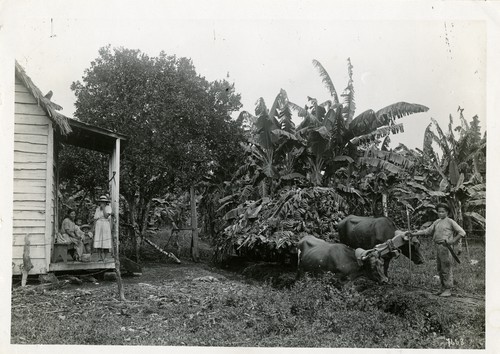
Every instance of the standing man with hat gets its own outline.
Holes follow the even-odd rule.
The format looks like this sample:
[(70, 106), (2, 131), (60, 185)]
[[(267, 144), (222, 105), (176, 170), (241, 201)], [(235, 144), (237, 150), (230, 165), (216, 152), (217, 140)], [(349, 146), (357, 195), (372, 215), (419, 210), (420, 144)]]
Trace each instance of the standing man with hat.
[(112, 248), (111, 227), (111, 222), (112, 210), (109, 204), (110, 202), (107, 196), (103, 195), (97, 200), (98, 206), (94, 215), (95, 225), (94, 245), (94, 249), (97, 250), (100, 260), (104, 260), (108, 251)]
[(436, 244), (437, 264), (437, 268), (439, 275), (441, 284), (441, 288), (439, 295), (443, 297), (447, 297), (451, 296), (451, 289), (453, 285), (453, 276), (452, 265), (453, 265), (451, 244), (452, 245), (456, 244), (461, 237), (465, 236), (465, 231), (455, 221), (448, 217), (449, 209), (448, 205), (441, 203), (436, 206), (436, 208), (439, 218), (431, 226), (426, 229), (415, 232), (407, 232), (406, 235), (409, 236), (432, 235), (434, 243)]

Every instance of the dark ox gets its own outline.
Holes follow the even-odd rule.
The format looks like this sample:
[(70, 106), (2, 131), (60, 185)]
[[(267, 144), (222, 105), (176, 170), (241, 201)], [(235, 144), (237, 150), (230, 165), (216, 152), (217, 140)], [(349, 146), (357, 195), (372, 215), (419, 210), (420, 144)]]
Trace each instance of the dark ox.
[[(302, 238), (297, 245), (298, 251), (298, 271), (297, 275), (300, 276), (304, 271), (313, 272), (321, 272), (330, 271), (340, 276), (351, 280), (361, 276), (365, 276), (372, 280), (382, 283), (389, 281), (383, 272), (383, 263), (377, 251), (355, 250), (343, 244), (337, 243), (333, 244), (309, 235)], [(359, 259), (356, 257), (359, 252)]]
[[(385, 242), (395, 236), (396, 227), (392, 220), (386, 217), (366, 217), (350, 215), (338, 223), (339, 238), (341, 242), (351, 247), (356, 248), (372, 249), (377, 245)], [(424, 263), (424, 259), (420, 249), (420, 245), (418, 241), (414, 240), (411, 244), (411, 260), (416, 264), (420, 264)], [(382, 257), (384, 261), (384, 274), (387, 276), (388, 267), (391, 259), (395, 256), (395, 252), (390, 252)], [(405, 257), (410, 258), (409, 243), (398, 248)]]

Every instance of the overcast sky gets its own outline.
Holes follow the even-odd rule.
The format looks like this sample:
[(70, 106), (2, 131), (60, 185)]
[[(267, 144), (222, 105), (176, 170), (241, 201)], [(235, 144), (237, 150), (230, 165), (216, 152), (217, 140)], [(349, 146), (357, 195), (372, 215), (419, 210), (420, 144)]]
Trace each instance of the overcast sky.
[(291, 101), (304, 106), (307, 96), (315, 97), (322, 103), (329, 95), (312, 63), (313, 58), (319, 60), (329, 73), (339, 94), (347, 84), (347, 58), (351, 57), (354, 73), (356, 115), (370, 108), (376, 110), (399, 101), (423, 104), (430, 108), (429, 112), (404, 118), (406, 132), (393, 137), (393, 145), (400, 141), (412, 147), (421, 147), (424, 130), (432, 116), (446, 127), (450, 112), (458, 118), (456, 111), (460, 104), (467, 118), (477, 114), (485, 127), (486, 22), (465, 19), (451, 20), (443, 15), (446, 9), (439, 10), (439, 4), (421, 6), (412, 12), (399, 10), (402, 15), (392, 16), (378, 5), (360, 17), (356, 6), (348, 7), (317, 2), (287, 2), (298, 6), (285, 11), (284, 2), (277, 2), (264, 8), (260, 2), (244, 3), (238, 8), (223, 6), (225, 2), (213, 2), (214, 6), (207, 6), (200, 2), (130, 2), (126, 3), (109, 1), (96, 3), (83, 1), (67, 2), (43, 1), (12, 2), (7, 23), (15, 34), (14, 55), (43, 92), (54, 91), (53, 101), (63, 106), (65, 116), (73, 116), (75, 98), (70, 88), (72, 82), (81, 78), (84, 71), (97, 56), (99, 48), (108, 44), (141, 50), (150, 55), (158, 55), (160, 51), (192, 58), (198, 73), (210, 80), (226, 78), (235, 83), (236, 89), (242, 95), (243, 109), (253, 112), (256, 100), (263, 96), (269, 107), (281, 88), (286, 90)]

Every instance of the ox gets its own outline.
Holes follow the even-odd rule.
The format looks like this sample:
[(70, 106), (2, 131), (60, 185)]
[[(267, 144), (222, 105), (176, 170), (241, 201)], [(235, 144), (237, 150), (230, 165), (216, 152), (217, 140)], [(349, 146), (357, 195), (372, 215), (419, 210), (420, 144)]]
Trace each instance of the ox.
[(351, 280), (361, 276), (365, 276), (375, 281), (382, 283), (389, 282), (383, 271), (383, 263), (377, 251), (359, 249), (355, 250), (343, 244), (337, 243), (333, 244), (317, 238), (308, 234), (298, 242), (298, 269), (297, 278), (305, 271), (314, 272), (330, 271), (340, 276)]
[[(338, 223), (339, 238), (342, 243), (354, 248), (360, 248), (371, 249), (378, 245), (386, 242), (394, 237), (396, 233), (396, 227), (391, 219), (384, 217), (365, 217), (350, 215)], [(420, 264), (424, 263), (424, 259), (420, 249), (420, 243), (416, 240), (411, 242), (411, 260), (416, 264)], [(384, 263), (384, 273), (387, 277), (387, 273), (390, 261), (398, 252), (389, 252), (382, 256)], [(409, 243), (407, 241), (397, 249), (404, 255), (409, 258), (410, 256), (410, 250)]]

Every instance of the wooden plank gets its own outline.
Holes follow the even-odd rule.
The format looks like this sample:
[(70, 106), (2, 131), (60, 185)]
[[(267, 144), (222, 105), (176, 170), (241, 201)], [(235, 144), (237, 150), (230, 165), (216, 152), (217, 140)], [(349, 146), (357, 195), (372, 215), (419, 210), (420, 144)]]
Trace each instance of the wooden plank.
[(35, 135), (29, 134), (15, 133), (14, 138), (14, 142), (23, 142), (37, 144), (42, 144), (46, 145), (48, 141), (48, 135)]
[[(37, 233), (39, 234), (30, 234), (30, 241), (32, 246), (41, 246), (41, 245), (45, 246), (46, 242), (45, 241), (45, 234), (41, 233)], [(19, 246), (24, 245), (24, 238), (26, 234), (17, 233), (13, 233), (13, 246)]]
[(43, 180), (23, 179), (15, 179), (14, 182), (14, 189), (18, 188), (31, 187), (44, 187), (44, 192), (45, 190), (45, 183)]
[(46, 179), (47, 171), (45, 170), (14, 170), (14, 178), (33, 179), (40, 179), (44, 180)]
[(14, 201), (13, 206), (14, 210), (45, 210), (45, 201)]
[(110, 261), (102, 262), (74, 262), (68, 261), (67, 263), (61, 262), (54, 263), (50, 263), (49, 267), (49, 271), (53, 272), (54, 271), (63, 271), (86, 270), (110, 269), (115, 269), (115, 264), (114, 259)]
[[(33, 269), (31, 269), (29, 273), (30, 275), (41, 274), (46, 274), (48, 271), (48, 266), (45, 259), (32, 259)], [(14, 275), (18, 275), (22, 273), (21, 272), (20, 266), (21, 266), (23, 262), (22, 258), (20, 259), (13, 259), (13, 266), (12, 270)]]
[(46, 155), (44, 154), (27, 153), (19, 152), (14, 152), (14, 161), (17, 162), (25, 163), (36, 162), (46, 162)]
[(40, 193), (35, 194), (31, 193), (31, 194), (18, 193), (14, 193), (14, 199), (13, 197), (14, 202), (22, 202), (31, 201), (36, 202), (36, 201), (45, 203), (45, 199), (46, 195), (44, 193), (38, 194)]
[(31, 93), (25, 92), (16, 92), (15, 95), (15, 103), (21, 103), (38, 104), (38, 102)]
[(35, 153), (39, 154), (42, 153), (47, 153), (47, 145), (45, 144), (38, 144), (19, 142), (15, 142), (14, 145), (14, 151), (22, 152)]
[(30, 115), (18, 113), (15, 116), (15, 122), (16, 124), (20, 124), (39, 125), (50, 124), (51, 120), (45, 114), (43, 115)]
[(21, 134), (26, 134), (37, 135), (48, 136), (48, 124), (44, 125), (35, 125), (25, 124), (19, 123), (21, 124), (15, 124), (14, 129), (14, 133)]
[(47, 166), (46, 162), (29, 162), (31, 163), (17, 162), (18, 161), (14, 162), (14, 170), (45, 170)]
[(39, 106), (35, 104), (16, 103), (15, 106), (15, 113), (18, 114), (27, 114), (45, 116), (46, 112)]
[(13, 229), (13, 233), (16, 234), (22, 234), (24, 235), (28, 233), (31, 234), (45, 234), (45, 226), (41, 227), (31, 227), (23, 226), (21, 227), (14, 227)]
[(20, 92), (27, 93), (29, 92), (27, 88), (20, 82), (16, 82), (15, 85), (15, 92)]
[[(34, 245), (30, 246), (30, 257), (32, 260), (35, 259), (41, 259), (39, 258), (45, 259), (46, 254), (45, 249), (45, 244), (41, 245), (34, 246)], [(23, 253), (24, 245), (21, 245), (17, 246), (13, 246), (12, 251), (12, 258), (14, 259), (23, 257)]]
[(16, 188), (16, 186), (14, 186), (14, 193), (25, 194), (45, 194), (45, 186), (37, 186), (35, 187), (23, 185)]
[(38, 228), (42, 227), (45, 228), (45, 219), (42, 220), (32, 219), (21, 220), (13, 219), (13, 224), (14, 228), (19, 227), (29, 228), (28, 227)]
[(14, 211), (13, 214), (13, 219), (16, 220), (45, 220), (46, 216), (46, 214), (45, 210), (40, 210), (38, 211)]

